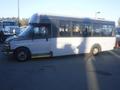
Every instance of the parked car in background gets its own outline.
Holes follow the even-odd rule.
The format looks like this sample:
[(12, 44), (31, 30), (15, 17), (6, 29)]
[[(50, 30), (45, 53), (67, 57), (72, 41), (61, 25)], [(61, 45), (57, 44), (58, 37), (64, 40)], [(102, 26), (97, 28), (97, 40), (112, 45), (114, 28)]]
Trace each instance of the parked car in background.
[(0, 42), (4, 42), (6, 38), (7, 38), (14, 35), (18, 35), (20, 33), (20, 29), (17, 23), (17, 21), (13, 20), (4, 20), (0, 21), (0, 29), (2, 36), (0, 36)]

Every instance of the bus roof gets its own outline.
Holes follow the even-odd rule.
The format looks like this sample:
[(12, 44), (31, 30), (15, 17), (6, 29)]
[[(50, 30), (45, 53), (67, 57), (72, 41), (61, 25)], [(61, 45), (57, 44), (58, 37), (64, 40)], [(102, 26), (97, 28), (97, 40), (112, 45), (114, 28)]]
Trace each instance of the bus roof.
[(115, 22), (114, 21), (102, 20), (97, 19), (85, 18), (79, 18), (73, 17), (59, 16), (47, 15), (43, 15), (35, 14), (31, 17), (35, 19), (36, 19), (37, 23), (38, 22), (42, 19), (43, 21), (43, 19), (48, 20), (53, 20), (51, 19), (60, 20), (71, 21), (75, 21), (78, 22), (76, 21), (81, 22), (85, 23), (83, 22), (88, 23), (100, 23), (113, 24), (115, 25)]

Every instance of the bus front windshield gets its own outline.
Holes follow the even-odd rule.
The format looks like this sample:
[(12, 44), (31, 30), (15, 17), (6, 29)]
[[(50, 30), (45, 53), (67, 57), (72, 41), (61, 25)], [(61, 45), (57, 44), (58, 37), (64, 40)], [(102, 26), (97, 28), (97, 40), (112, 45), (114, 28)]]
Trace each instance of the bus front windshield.
[(30, 26), (27, 26), (25, 30), (18, 35), (18, 36), (23, 37), (30, 37), (32, 30), (32, 26), (28, 25)]

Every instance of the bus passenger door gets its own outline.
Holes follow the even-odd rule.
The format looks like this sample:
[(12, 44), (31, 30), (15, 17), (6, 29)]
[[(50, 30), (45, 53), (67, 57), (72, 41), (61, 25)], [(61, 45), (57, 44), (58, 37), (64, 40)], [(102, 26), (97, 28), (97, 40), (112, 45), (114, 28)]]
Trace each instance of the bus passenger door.
[(34, 52), (31, 54), (35, 55), (33, 54), (38, 55), (44, 55), (49, 54), (51, 50), (50, 49), (51, 45), (50, 42), (51, 44), (50, 39), (51, 34), (50, 36), (51, 30), (51, 26), (48, 24), (44, 24), (36, 26), (33, 28), (33, 42), (34, 44), (32, 49), (34, 49), (32, 51)]

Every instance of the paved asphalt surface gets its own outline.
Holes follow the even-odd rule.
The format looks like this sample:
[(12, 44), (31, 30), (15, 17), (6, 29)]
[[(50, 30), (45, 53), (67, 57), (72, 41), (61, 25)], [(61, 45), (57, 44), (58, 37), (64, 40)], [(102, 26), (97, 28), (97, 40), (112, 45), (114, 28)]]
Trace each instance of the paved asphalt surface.
[(12, 58), (6, 56), (0, 52), (0, 90), (120, 90), (120, 49), (110, 51), (101, 53), (97, 56), (84, 55), (70, 56), (59, 57), (49, 58), (33, 59), (29, 61), (25, 62), (18, 62), (16, 61)]

